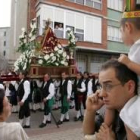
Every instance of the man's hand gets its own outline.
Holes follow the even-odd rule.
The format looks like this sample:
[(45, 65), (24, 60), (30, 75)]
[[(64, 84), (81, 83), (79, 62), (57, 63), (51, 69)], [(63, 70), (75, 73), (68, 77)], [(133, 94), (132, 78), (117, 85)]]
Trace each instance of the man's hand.
[(45, 97), (43, 100), (44, 104), (47, 100)]
[(118, 61), (122, 63), (127, 66), (129, 66), (127, 65), (131, 62), (129, 58), (127, 58), (129, 57), (124, 54), (121, 54), (119, 58), (118, 57)]
[(78, 89), (76, 90), (80, 92), (80, 88), (76, 88)]
[(23, 106), (24, 102), (20, 101), (19, 104), (21, 106)]
[(112, 129), (108, 127), (104, 122), (102, 125), (103, 126), (101, 126), (99, 131), (96, 135), (96, 140), (115, 140), (116, 138), (115, 139), (115, 134), (112, 130)]
[(98, 90), (95, 92), (96, 93), (89, 96), (88, 97), (86, 101), (86, 110), (89, 111), (96, 111), (100, 109), (104, 104), (102, 99), (100, 98), (99, 93), (100, 95), (100, 90)]

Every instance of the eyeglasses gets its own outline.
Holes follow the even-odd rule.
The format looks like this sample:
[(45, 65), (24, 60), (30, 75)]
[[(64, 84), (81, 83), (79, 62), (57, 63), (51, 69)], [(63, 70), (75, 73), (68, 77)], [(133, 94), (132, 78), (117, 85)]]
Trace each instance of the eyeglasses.
[(113, 88), (117, 86), (122, 85), (121, 83), (113, 85), (109, 84), (100, 85), (99, 84), (98, 89), (103, 90), (106, 92), (110, 92)]

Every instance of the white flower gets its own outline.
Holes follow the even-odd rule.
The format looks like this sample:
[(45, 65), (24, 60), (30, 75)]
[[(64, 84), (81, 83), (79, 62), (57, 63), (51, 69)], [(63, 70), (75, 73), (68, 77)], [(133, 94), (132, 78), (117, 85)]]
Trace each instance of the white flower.
[(54, 56), (52, 57), (53, 63), (56, 59), (56, 56)]
[(51, 57), (55, 55), (53, 54), (52, 52), (50, 55)]
[(68, 66), (68, 62), (65, 62), (64, 65), (67, 66)]
[(43, 64), (43, 60), (41, 59), (39, 60), (38, 61), (39, 64)]
[(69, 59), (69, 55), (68, 54), (66, 58)]
[(71, 28), (67, 27), (69, 28), (66, 28), (66, 31), (71, 31)]
[(57, 51), (58, 51), (58, 47), (55, 47), (54, 50)]
[(62, 48), (62, 47), (59, 43), (58, 46), (57, 44), (58, 48)]
[(60, 63), (64, 65), (65, 62), (64, 61), (60, 61), (62, 62)]
[(45, 55), (44, 58), (46, 60), (48, 60), (50, 56), (49, 55)]
[(60, 64), (56, 63), (54, 64), (57, 66)]
[(24, 71), (26, 68), (26, 64), (25, 62), (23, 69)]
[(58, 50), (58, 53), (61, 54), (63, 53), (63, 50)]
[(65, 51), (63, 54), (63, 57), (66, 57), (67, 55)]
[(30, 39), (30, 41), (32, 41), (36, 39), (36, 35), (33, 35)]
[(23, 33), (24, 31), (25, 33), (25, 28), (24, 27), (21, 29)]

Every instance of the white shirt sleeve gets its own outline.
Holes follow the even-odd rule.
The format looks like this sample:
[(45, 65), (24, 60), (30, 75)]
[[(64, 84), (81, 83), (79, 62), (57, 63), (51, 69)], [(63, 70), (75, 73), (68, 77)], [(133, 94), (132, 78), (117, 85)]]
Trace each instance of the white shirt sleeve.
[(49, 92), (50, 94), (45, 98), (48, 100), (52, 98), (54, 96), (55, 92), (55, 88), (53, 83), (51, 83), (49, 87)]
[(82, 81), (81, 86), (80, 92), (85, 92), (86, 90), (85, 83), (83, 82)]
[(91, 93), (92, 95), (93, 90), (92, 92), (92, 84), (91, 79), (88, 83), (87, 95), (88, 97)]
[(23, 85), (24, 87), (24, 95), (21, 101), (21, 102), (25, 102), (25, 101), (28, 97), (30, 93), (30, 85), (29, 81), (26, 80)]
[(68, 96), (67, 94), (67, 99), (71, 99), (70, 98), (72, 91), (72, 83), (69, 79), (68, 81), (67, 90)]

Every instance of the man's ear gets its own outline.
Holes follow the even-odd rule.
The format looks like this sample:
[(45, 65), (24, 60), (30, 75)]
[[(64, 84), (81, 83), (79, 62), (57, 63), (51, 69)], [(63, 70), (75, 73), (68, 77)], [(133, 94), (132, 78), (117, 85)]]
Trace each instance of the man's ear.
[(125, 29), (128, 33), (132, 33), (133, 26), (132, 23), (128, 22), (126, 22), (125, 25)]
[(136, 86), (134, 81), (133, 80), (129, 80), (127, 83), (128, 91), (130, 95), (134, 95), (135, 93), (134, 94)]

